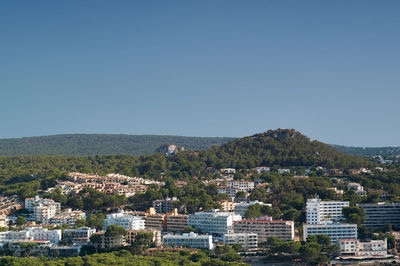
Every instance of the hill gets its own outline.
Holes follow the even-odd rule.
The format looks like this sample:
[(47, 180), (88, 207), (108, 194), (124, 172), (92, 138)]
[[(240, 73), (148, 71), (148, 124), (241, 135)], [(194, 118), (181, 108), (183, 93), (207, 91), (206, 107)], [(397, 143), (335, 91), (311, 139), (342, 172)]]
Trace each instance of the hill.
[(353, 147), (338, 145), (331, 145), (333, 148), (343, 153), (351, 155), (362, 156), (374, 156), (379, 155), (387, 157), (393, 156), (400, 155), (400, 147)]
[(37, 155), (66, 155), (77, 156), (100, 155), (114, 155), (118, 154), (131, 155), (153, 154), (162, 144), (173, 144), (193, 150), (201, 150), (208, 149), (215, 145), (220, 145), (234, 139), (235, 138), (201, 137), (166, 136), (156, 135), (128, 135), (106, 134), (66, 134), (64, 135), (56, 135), (36, 137), (31, 137), (8, 139), (0, 139), (0, 156)]
[(255, 135), (238, 139), (233, 141), (200, 153), (200, 155), (209, 167), (221, 168), (225, 167), (242, 168), (251, 168), (264, 165), (269, 166), (277, 165), (282, 166), (316, 166), (320, 165), (330, 168), (340, 168), (357, 167), (364, 163), (362, 159), (352, 156), (344, 154), (334, 149), (329, 145), (315, 140), (311, 141), (310, 139), (294, 129), (278, 129)]

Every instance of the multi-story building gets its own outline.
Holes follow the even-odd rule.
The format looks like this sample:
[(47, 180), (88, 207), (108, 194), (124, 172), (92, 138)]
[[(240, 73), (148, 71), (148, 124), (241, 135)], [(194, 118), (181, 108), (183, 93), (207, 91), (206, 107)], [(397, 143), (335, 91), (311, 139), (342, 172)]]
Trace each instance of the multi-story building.
[(257, 234), (258, 243), (262, 243), (267, 241), (268, 237), (277, 237), (284, 241), (292, 241), (294, 238), (294, 221), (275, 221), (271, 219), (266, 219), (264, 220), (242, 220), (234, 221), (234, 233), (253, 233)]
[(248, 192), (253, 189), (254, 189), (254, 181), (242, 180), (233, 180), (227, 182), (227, 187), (239, 189), (237, 190), (241, 191)]
[(212, 249), (213, 247), (213, 239), (211, 235), (199, 235), (195, 233), (191, 232), (191, 233), (179, 235), (171, 235), (171, 234), (163, 236), (163, 243), (168, 246), (177, 247), (184, 247), (197, 248)]
[(219, 212), (217, 209), (212, 211), (204, 212), (197, 212), (194, 214), (189, 215), (188, 223), (190, 227), (194, 227), (198, 230), (203, 233), (207, 233), (211, 234), (220, 235), (233, 232), (233, 221), (240, 220), (241, 216), (237, 214), (228, 212)]
[(156, 246), (160, 246), (162, 241), (161, 236), (161, 231), (159, 230), (129, 230), (127, 234), (126, 239), (127, 243), (130, 244), (134, 243), (136, 240), (136, 235), (140, 232), (151, 233), (153, 236), (153, 241)]
[(106, 235), (104, 231), (96, 233), (100, 236), (100, 242), (101, 243), (97, 244), (100, 248), (107, 249), (117, 248), (123, 246), (127, 246), (128, 244), (126, 240), (126, 236), (122, 235)]
[(366, 213), (366, 221), (364, 225), (369, 228), (383, 228), (387, 224), (391, 224), (395, 230), (400, 230), (400, 203), (371, 203), (367, 204), (359, 204), (358, 206), (364, 209)]
[(33, 219), (37, 222), (45, 224), (49, 222), (49, 219), (59, 213), (61, 209), (61, 204), (50, 199), (43, 199), (38, 196), (37, 196), (33, 198), (26, 198), (25, 201), (25, 209), (33, 213)]
[(265, 206), (269, 206), (272, 207), (272, 205), (257, 201), (253, 201), (249, 202), (244, 202), (234, 203), (234, 212), (241, 215), (242, 216), (244, 216), (250, 206), (257, 204)]
[(61, 239), (61, 229), (55, 230), (51, 230), (45, 229), (41, 227), (29, 227), (25, 229), (20, 231), (8, 231), (0, 232), (0, 244), (2, 247), (5, 243), (23, 241), (49, 241), (54, 244), (57, 244)]
[(224, 200), (219, 201), (220, 205), (221, 203), (222, 209), (220, 210), (224, 211), (233, 212), (235, 209), (235, 203), (230, 201)]
[(166, 214), (165, 217), (165, 225), (164, 230), (167, 231), (179, 232), (184, 230), (188, 225), (188, 215), (180, 214), (178, 214), (177, 209), (175, 209), (171, 212)]
[(234, 198), (236, 196), (237, 192), (241, 191), (240, 190), (236, 188), (230, 187), (220, 187), (218, 190), (218, 194), (227, 194), (229, 197)]
[(96, 229), (94, 229), (87, 227), (81, 227), (77, 229), (65, 229), (63, 232), (63, 239), (66, 240), (71, 243), (76, 244), (86, 244), (90, 242), (90, 238), (92, 234), (96, 233)]
[(371, 240), (368, 242), (361, 242), (357, 239), (339, 239), (338, 242), (340, 253), (340, 255), (344, 255), (367, 256), (387, 256), (387, 239), (381, 240)]
[(308, 199), (306, 205), (307, 224), (316, 224), (331, 223), (334, 221), (339, 221), (344, 219), (342, 213), (342, 209), (349, 206), (349, 201), (323, 201), (318, 198), (314, 198), (312, 199)]
[(259, 248), (258, 247), (258, 241), (257, 234), (255, 233), (233, 233), (231, 234), (224, 234), (224, 238), (223, 240), (224, 244), (232, 245), (235, 244), (239, 244), (246, 250), (250, 250)]
[(8, 228), (9, 224), (9, 221), (8, 216), (4, 215), (0, 215), (0, 227), (3, 227)]
[(171, 198), (166, 198), (163, 200), (157, 200), (153, 201), (153, 208), (155, 209), (157, 213), (168, 213), (172, 211), (175, 207), (175, 205), (174, 204), (179, 200), (175, 197)]
[(56, 224), (61, 226), (65, 224), (67, 224), (71, 227), (73, 227), (76, 223), (77, 220), (81, 220), (86, 218), (86, 216), (85, 212), (81, 211), (72, 211), (72, 209), (66, 209), (65, 211), (61, 213), (51, 217), (49, 220), (49, 224)]
[(120, 213), (115, 213), (107, 215), (107, 216), (104, 220), (103, 225), (103, 229), (105, 231), (109, 225), (118, 225), (126, 229), (127, 230), (144, 230), (145, 228), (145, 220), (141, 217), (128, 214), (127, 214), (123, 212), (118, 212)]
[(357, 224), (346, 224), (337, 223), (333, 224), (303, 224), (303, 239), (305, 240), (309, 237), (307, 236), (323, 234), (329, 236), (332, 244), (336, 244), (338, 240), (343, 239), (357, 239)]
[(151, 209), (147, 211), (145, 217), (144, 215), (145, 225), (146, 230), (163, 230), (165, 227), (165, 214), (159, 214), (155, 213), (154, 208), (149, 208)]

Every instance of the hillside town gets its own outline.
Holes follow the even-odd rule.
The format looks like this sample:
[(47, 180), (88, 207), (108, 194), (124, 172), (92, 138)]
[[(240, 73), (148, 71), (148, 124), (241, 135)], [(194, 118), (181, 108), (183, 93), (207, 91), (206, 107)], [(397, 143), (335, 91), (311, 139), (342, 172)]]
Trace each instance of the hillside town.
[[(319, 195), (306, 199), (304, 212), (306, 221), (300, 224), (294, 220), (275, 219), (267, 215), (250, 216), (251, 210), (257, 207), (273, 210), (275, 202), (260, 202), (249, 197), (254, 189), (261, 187), (269, 192), (271, 184), (260, 179), (254, 181), (250, 178), (252, 174), (270, 173), (271, 168), (264, 166), (250, 169), (244, 179), (236, 179), (236, 169), (230, 168), (217, 170), (219, 178), (201, 181), (205, 185), (216, 186), (218, 194), (226, 194), (226, 199), (216, 202), (220, 208), (191, 212), (181, 205), (178, 197), (168, 197), (151, 201), (153, 205), (144, 211), (136, 210), (134, 205), (129, 208), (120, 207), (105, 214), (98, 227), (88, 226), (85, 222), (89, 215), (97, 214), (96, 210), (85, 211), (80, 209), (73, 209), (52, 199), (38, 196), (21, 200), (14, 196), (0, 198), (0, 247), (2, 251), (13, 256), (24, 256), (28, 255), (66, 257), (79, 255), (90, 247), (100, 250), (111, 250), (134, 245), (141, 234), (147, 234), (151, 239), (152, 245), (141, 251), (144, 255), (156, 252), (200, 249), (213, 251), (222, 246), (227, 245), (238, 247), (237, 253), (250, 260), (265, 256), (270, 253), (274, 243), (300, 243), (322, 235), (328, 237), (329, 243), (333, 248), (331, 263), (352, 262), (386, 262), (396, 260), (400, 247), (400, 225), (400, 203), (387, 203), (388, 191), (366, 189), (358, 183), (348, 181), (341, 173), (334, 169), (329, 171), (335, 173), (338, 187), (328, 188), (335, 194), (340, 195), (348, 193), (361, 198), (367, 198), (369, 194), (379, 194), (377, 203), (360, 203), (352, 208), (349, 201), (321, 200)], [(146, 178), (133, 177), (117, 174), (102, 175), (71, 172), (65, 180), (59, 180), (55, 186), (43, 191), (42, 195), (56, 192), (69, 197), (92, 189), (108, 195), (120, 195), (128, 198), (146, 192), (149, 186), (163, 188), (167, 183)], [(320, 167), (313, 169), (306, 169), (301, 176), (295, 175), (295, 169), (285, 168), (276, 169), (277, 173), (289, 176), (294, 179), (306, 179), (317, 171), (327, 175), (329, 170)], [(362, 225), (369, 229), (385, 229), (394, 240), (388, 244), (387, 234), (376, 234), (376, 239), (360, 240), (358, 229)], [(348, 210), (355, 207), (365, 213), (365, 219), (359, 223), (349, 222)], [(374, 174), (370, 169), (351, 169), (351, 173)], [(175, 181), (177, 187), (185, 188), (187, 182)], [(384, 171), (383, 167), (373, 171)]]

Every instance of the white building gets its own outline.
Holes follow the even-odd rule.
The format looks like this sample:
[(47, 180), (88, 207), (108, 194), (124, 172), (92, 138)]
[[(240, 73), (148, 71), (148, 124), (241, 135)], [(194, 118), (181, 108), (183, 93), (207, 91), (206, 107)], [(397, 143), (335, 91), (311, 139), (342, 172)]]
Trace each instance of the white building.
[(323, 201), (318, 198), (314, 198), (312, 199), (308, 199), (306, 204), (306, 208), (307, 224), (319, 224), (330, 223), (334, 221), (339, 221), (344, 219), (342, 213), (343, 207), (349, 207), (349, 201)]
[(262, 219), (256, 220), (240, 220), (234, 221), (234, 233), (256, 233), (257, 237), (258, 243), (262, 243), (266, 241), (270, 237), (277, 237), (283, 241), (293, 241), (295, 235), (294, 226), (294, 221), (275, 221), (270, 217), (263, 217)]
[(227, 182), (227, 187), (234, 188), (240, 191), (248, 192), (253, 189), (254, 189), (254, 181), (242, 180), (233, 180)]
[(224, 238), (223, 240), (224, 244), (232, 245), (235, 244), (240, 244), (243, 248), (247, 250), (256, 249), (258, 248), (258, 241), (257, 234), (255, 233), (233, 233), (231, 234), (224, 234)]
[(26, 198), (25, 201), (25, 209), (33, 213), (33, 219), (37, 222), (45, 224), (48, 223), (49, 219), (59, 213), (61, 209), (61, 204), (50, 199), (43, 199), (38, 196), (33, 197), (35, 198)]
[(62, 229), (55, 230), (51, 230), (45, 229), (41, 227), (29, 227), (21, 231), (8, 231), (0, 232), (0, 247), (7, 243), (13, 242), (24, 241), (49, 241), (54, 244), (57, 244), (61, 239), (61, 235)]
[(208, 212), (197, 212), (194, 214), (189, 215), (188, 220), (188, 225), (197, 229), (202, 233), (206, 233), (220, 235), (233, 232), (233, 221), (237, 220), (241, 220), (241, 215), (233, 213), (227, 212), (220, 212), (217, 210), (213, 210)]
[(145, 221), (142, 217), (136, 216), (122, 212), (118, 213), (115, 213), (107, 215), (106, 219), (104, 219), (103, 226), (103, 230), (106, 230), (108, 226), (113, 225), (118, 225), (126, 229), (127, 230), (144, 230), (145, 228)]
[(229, 174), (235, 174), (236, 170), (233, 168), (223, 168), (225, 169), (220, 169), (221, 174), (222, 173)]
[(338, 223), (334, 224), (303, 224), (303, 239), (305, 240), (309, 237), (307, 236), (323, 234), (329, 236), (332, 244), (336, 244), (338, 240), (343, 239), (357, 239), (357, 224), (343, 224)]
[(9, 220), (7, 215), (0, 215), (0, 227), (7, 227), (8, 229), (9, 224)]
[(71, 227), (73, 227), (76, 223), (77, 220), (84, 219), (86, 218), (86, 216), (85, 212), (81, 211), (72, 211), (72, 209), (67, 209), (62, 213), (58, 214), (54, 216), (49, 219), (49, 224), (55, 224), (63, 226), (61, 225), (67, 224)]
[(163, 243), (168, 246), (177, 247), (186, 247), (195, 248), (212, 249), (213, 247), (213, 239), (211, 235), (199, 235), (195, 233), (191, 232), (191, 233), (179, 235), (171, 235), (171, 234), (163, 236)]
[(252, 201), (250, 202), (246, 202), (234, 203), (234, 212), (237, 214), (241, 214), (239, 215), (244, 216), (250, 206), (257, 204), (265, 206), (269, 206), (272, 207), (272, 205), (257, 201)]
[(368, 256), (387, 256), (387, 239), (381, 240), (372, 240), (368, 242), (361, 242), (357, 239), (342, 239), (338, 241), (340, 253), (342, 255)]
[(236, 188), (226, 187), (222, 187), (218, 189), (218, 194), (226, 194), (232, 198), (236, 196), (237, 192), (241, 191), (240, 190)]
[(359, 196), (367, 196), (367, 191), (364, 191), (363, 185), (362, 187), (359, 183), (348, 183), (347, 185), (347, 189), (350, 190), (354, 190), (354, 193)]

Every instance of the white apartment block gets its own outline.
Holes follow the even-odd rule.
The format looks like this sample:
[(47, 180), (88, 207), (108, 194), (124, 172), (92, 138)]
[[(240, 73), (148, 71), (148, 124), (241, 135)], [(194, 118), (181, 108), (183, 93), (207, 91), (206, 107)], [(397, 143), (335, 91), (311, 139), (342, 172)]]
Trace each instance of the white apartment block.
[(387, 256), (387, 239), (381, 240), (372, 240), (368, 242), (361, 242), (357, 239), (342, 239), (338, 241), (340, 253), (342, 255), (368, 256)]
[(363, 185), (362, 187), (359, 183), (348, 183), (347, 186), (347, 190), (354, 190), (354, 193), (359, 196), (367, 196), (367, 191), (364, 191)]
[(33, 209), (36, 205), (40, 204), (45, 205), (55, 205), (59, 212), (61, 208), (61, 204), (52, 200), (53, 199), (43, 199), (38, 196), (33, 197), (35, 198), (26, 198), (25, 201), (25, 209), (26, 209), (31, 212), (35, 211)]
[(77, 220), (84, 219), (86, 218), (86, 216), (85, 212), (81, 211), (72, 211), (71, 209), (67, 209), (62, 213), (58, 214), (54, 216), (49, 219), (49, 224), (55, 224), (63, 226), (61, 225), (67, 224), (71, 227), (75, 225)]
[(274, 221), (271, 219), (265, 220), (242, 220), (234, 221), (234, 233), (253, 233), (257, 234), (258, 243), (262, 243), (266, 241), (270, 237), (277, 237), (284, 241), (293, 241), (295, 233), (294, 230), (294, 221)]
[(227, 187), (238, 189), (240, 191), (248, 192), (253, 189), (254, 189), (254, 181), (240, 180), (233, 180), (227, 182)]
[(235, 244), (240, 244), (243, 248), (247, 250), (256, 249), (258, 248), (258, 241), (257, 234), (255, 233), (233, 233), (231, 234), (224, 234), (224, 238), (223, 240), (224, 244), (232, 245)]
[(51, 230), (45, 229), (41, 227), (29, 227), (24, 230), (20, 231), (8, 231), (0, 232), (0, 247), (7, 243), (11, 242), (26, 241), (34, 241), (32, 240), (39, 241), (37, 240), (44, 241), (49, 241), (54, 244), (57, 244), (61, 239), (61, 235), (62, 229), (55, 230)]
[(323, 201), (318, 198), (314, 198), (312, 199), (308, 199), (306, 204), (306, 208), (307, 224), (318, 224), (331, 223), (334, 221), (339, 221), (344, 219), (342, 213), (342, 209), (349, 206), (349, 201)]
[(220, 212), (217, 210), (213, 210), (208, 212), (197, 212), (188, 216), (188, 225), (197, 229), (202, 233), (206, 233), (220, 235), (233, 232), (233, 221), (239, 220), (241, 219), (241, 215), (229, 212)]
[(145, 221), (142, 217), (136, 216), (122, 212), (118, 213), (115, 213), (107, 215), (108, 216), (104, 219), (103, 226), (103, 230), (106, 230), (108, 226), (113, 225), (118, 225), (126, 229), (127, 230), (144, 230), (145, 228)]
[(51, 217), (54, 217), (59, 211), (59, 209), (57, 205), (53, 205), (53, 204), (50, 205), (39, 203), (33, 207), (33, 217), (35, 221), (44, 224), (48, 224)]
[(338, 240), (343, 239), (357, 239), (357, 224), (343, 224), (338, 223), (334, 224), (303, 224), (303, 240), (307, 240), (308, 236), (321, 234), (329, 236), (332, 244), (336, 244)]
[(168, 246), (175, 247), (184, 247), (197, 248), (210, 249), (210, 251), (213, 247), (213, 239), (211, 235), (199, 235), (195, 233), (191, 232), (191, 233), (179, 235), (171, 235), (171, 234), (163, 236), (163, 244)]
[(272, 207), (272, 205), (257, 201), (252, 201), (250, 202), (246, 202), (234, 203), (234, 212), (241, 215), (242, 216), (244, 216), (250, 206), (257, 204), (265, 206), (269, 206)]
[(218, 194), (223, 194), (223, 193), (228, 195), (228, 196), (232, 198), (235, 197), (236, 197), (237, 192), (242, 191), (236, 188), (228, 187), (222, 187), (218, 189)]

